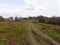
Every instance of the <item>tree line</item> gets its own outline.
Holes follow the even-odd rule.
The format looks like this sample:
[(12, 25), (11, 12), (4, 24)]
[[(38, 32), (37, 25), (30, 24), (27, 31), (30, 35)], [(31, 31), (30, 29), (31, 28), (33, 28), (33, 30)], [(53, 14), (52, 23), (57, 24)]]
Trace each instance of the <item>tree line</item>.
[(36, 18), (40, 21), (38, 22), (44, 23), (57, 25), (60, 25), (60, 17), (54, 17), (56, 16), (50, 17), (39, 16)]
[(16, 18), (11, 17), (5, 18), (2, 16), (0, 16), (0, 22), (3, 21), (12, 21), (10, 22), (15, 21), (19, 21), (23, 18), (19, 17), (14, 17)]
[(30, 17), (26, 18), (18, 17), (12, 18), (14, 17), (3, 18), (5, 17), (0, 16), (0, 21), (12, 21), (10, 22), (15, 21), (19, 21), (24, 19), (25, 20), (30, 20), (31, 19), (38, 20), (38, 22), (43, 23), (52, 24), (56, 25), (60, 25), (60, 17), (54, 17), (56, 16), (51, 17), (47, 17), (40, 15), (41, 16), (34, 17)]

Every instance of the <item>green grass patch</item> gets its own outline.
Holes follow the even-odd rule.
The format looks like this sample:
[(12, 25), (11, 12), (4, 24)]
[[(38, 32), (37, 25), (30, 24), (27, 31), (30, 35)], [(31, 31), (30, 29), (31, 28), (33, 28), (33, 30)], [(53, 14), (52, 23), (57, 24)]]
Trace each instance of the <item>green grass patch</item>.
[(41, 30), (41, 31), (50, 36), (55, 40), (58, 40), (56, 41), (60, 42), (60, 33), (59, 33), (52, 29), (45, 26), (46, 25), (40, 24), (42, 25), (35, 24), (35, 26)]

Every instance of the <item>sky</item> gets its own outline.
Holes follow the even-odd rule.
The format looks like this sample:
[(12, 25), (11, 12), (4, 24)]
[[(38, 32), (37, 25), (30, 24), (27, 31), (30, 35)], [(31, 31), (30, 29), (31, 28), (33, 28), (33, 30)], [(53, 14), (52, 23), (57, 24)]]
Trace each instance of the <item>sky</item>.
[(38, 16), (41, 15), (50, 17), (53, 16), (60, 16), (60, 0), (0, 0), (0, 16), (7, 17), (13, 16), (13, 17), (17, 16), (24, 17), (34, 16)]

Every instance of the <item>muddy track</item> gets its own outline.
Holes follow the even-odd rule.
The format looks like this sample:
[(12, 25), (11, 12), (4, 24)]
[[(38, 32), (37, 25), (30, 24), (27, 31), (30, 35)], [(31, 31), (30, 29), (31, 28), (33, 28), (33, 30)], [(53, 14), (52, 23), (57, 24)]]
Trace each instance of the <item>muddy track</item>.
[(26, 29), (26, 34), (27, 32), (28, 39), (31, 45), (41, 45), (41, 44), (37, 42), (35, 36), (34, 38), (34, 34), (33, 34), (31, 25), (29, 25)]
[(35, 27), (37, 26), (32, 25), (33, 31), (39, 35), (42, 37), (40, 38), (42, 38), (48, 42), (49, 44), (50, 45), (60, 45), (60, 43), (59, 43), (51, 38), (51, 37), (48, 36), (37, 28)]

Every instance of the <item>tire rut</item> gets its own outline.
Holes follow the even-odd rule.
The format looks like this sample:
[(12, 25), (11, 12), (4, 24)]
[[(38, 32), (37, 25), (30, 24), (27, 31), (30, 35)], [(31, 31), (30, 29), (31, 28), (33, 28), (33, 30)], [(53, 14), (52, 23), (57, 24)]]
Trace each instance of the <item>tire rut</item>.
[(33, 25), (32, 24), (33, 31), (39, 35), (45, 40), (50, 44), (48, 45), (60, 45), (60, 43), (59, 43), (56, 41), (52, 39), (52, 38), (45, 34)]
[(30, 44), (33, 45), (42, 45), (40, 44), (36, 41), (36, 37), (35, 39), (33, 32), (32, 31), (31, 25), (30, 24), (27, 28), (26, 33), (27, 31), (27, 35), (29, 39)]

